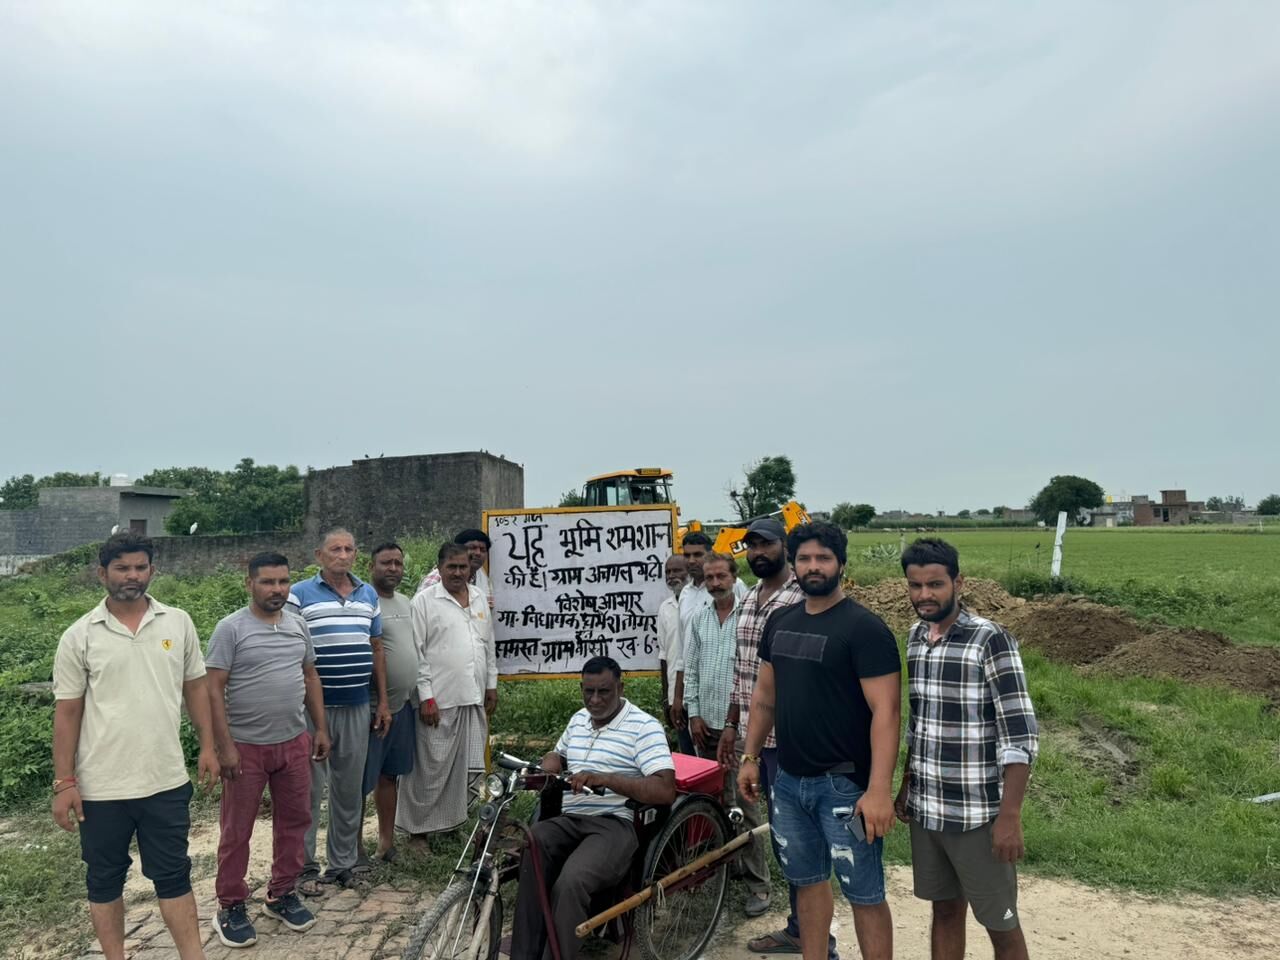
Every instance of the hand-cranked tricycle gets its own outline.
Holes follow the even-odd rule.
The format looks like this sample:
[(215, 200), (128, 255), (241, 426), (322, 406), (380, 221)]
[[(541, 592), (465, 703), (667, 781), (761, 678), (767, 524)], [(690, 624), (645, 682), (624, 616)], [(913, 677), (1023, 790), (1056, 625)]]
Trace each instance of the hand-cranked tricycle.
[[(579, 937), (595, 933), (622, 944), (624, 959), (635, 944), (649, 960), (691, 960), (699, 955), (713, 934), (725, 903), (730, 857), (749, 842), (763, 842), (764, 827), (732, 837), (742, 812), (724, 810), (721, 801), (724, 771), (711, 761), (675, 754), (677, 800), (670, 806), (648, 806), (629, 801), (640, 844), (625, 881), (611, 890), (601, 891), (591, 904), (596, 913), (577, 927)], [(404, 960), (497, 960), (503, 935), (503, 886), (517, 880), (523, 856), (529, 856), (532, 842), (528, 824), (516, 815), (512, 803), (524, 792), (540, 794), (534, 817), (557, 816), (567, 780), (504, 753), (496, 761), (497, 770), (485, 781), (488, 796), (456, 867), (456, 878), (434, 901), (413, 930), (403, 955)], [(551, 929), (549, 900), (541, 901)], [(560, 956), (552, 933), (551, 955)]]

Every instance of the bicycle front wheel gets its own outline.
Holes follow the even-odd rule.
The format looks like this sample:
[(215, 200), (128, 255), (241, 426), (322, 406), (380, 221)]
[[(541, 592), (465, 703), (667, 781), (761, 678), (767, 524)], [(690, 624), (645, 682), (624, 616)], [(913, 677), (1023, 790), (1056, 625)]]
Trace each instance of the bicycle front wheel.
[(485, 930), (478, 929), (487, 891), (478, 889), (473, 897), (471, 883), (467, 881), (454, 881), (438, 896), (417, 924), (402, 954), (402, 960), (458, 960), (470, 956), (474, 938), (480, 937), (480, 949), (476, 955), (487, 960), (498, 960), (503, 918), (502, 898), (495, 895)]

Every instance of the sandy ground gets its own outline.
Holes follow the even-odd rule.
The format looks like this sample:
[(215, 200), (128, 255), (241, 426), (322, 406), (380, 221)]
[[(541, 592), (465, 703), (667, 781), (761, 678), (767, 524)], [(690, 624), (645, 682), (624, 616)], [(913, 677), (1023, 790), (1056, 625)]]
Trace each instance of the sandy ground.
[[(1280, 957), (1280, 902), (1251, 899), (1221, 901), (1189, 896), (1174, 902), (1098, 889), (1075, 883), (1025, 876), (1020, 879), (1020, 908), (1031, 955), (1039, 960), (1093, 960), (1154, 960), (1173, 957), (1195, 960), (1271, 960)], [(901, 960), (928, 960), (929, 906), (912, 895), (910, 867), (889, 867), (887, 882), (895, 929), (895, 956)], [(781, 926), (785, 919), (785, 903), (782, 912), (741, 922), (733, 929), (726, 929), (735, 918), (730, 913), (706, 955), (709, 960), (745, 960), (758, 956), (745, 949), (747, 939)], [(211, 874), (217, 835), (216, 822), (200, 822), (192, 826), (191, 854)], [(269, 871), (269, 834), (261, 822), (251, 849), (250, 877), (265, 879)], [(844, 959), (858, 958), (850, 913), (838, 903), (834, 928)], [(970, 917), (967, 958), (989, 958), (992, 954), (984, 931)], [(142, 892), (148, 888), (146, 880), (131, 870), (130, 887)], [(741, 908), (736, 900), (728, 905), (727, 912)], [(372, 836), (372, 819), (366, 826), (366, 836)]]
[[(1019, 907), (1031, 957), (1041, 960), (1092, 958), (1099, 960), (1165, 960), (1217, 960), (1280, 957), (1280, 902), (1251, 899), (1218, 901), (1202, 898), (1182, 898), (1177, 903), (1092, 888), (1074, 883), (1023, 876), (1020, 880)], [(929, 906), (912, 895), (910, 867), (889, 867), (887, 873), (888, 894), (895, 925), (895, 957), (899, 960), (929, 960)], [(720, 935), (706, 955), (713, 960), (742, 960), (758, 956), (745, 949), (747, 939), (780, 927), (786, 913), (743, 922), (736, 930)], [(838, 903), (834, 928), (843, 958), (857, 959), (851, 914)], [(966, 958), (989, 958), (993, 955), (985, 932), (970, 916)]]

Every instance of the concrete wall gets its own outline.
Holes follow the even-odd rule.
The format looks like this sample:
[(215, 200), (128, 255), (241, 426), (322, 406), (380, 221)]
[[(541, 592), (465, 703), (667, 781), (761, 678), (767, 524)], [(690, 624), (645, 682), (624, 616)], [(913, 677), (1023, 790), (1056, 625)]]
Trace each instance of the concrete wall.
[(362, 547), (368, 548), (378, 541), (416, 534), (451, 533), (468, 526), (479, 527), (483, 509), (523, 507), (523, 467), (487, 453), (460, 453), (356, 460), (349, 466), (309, 472), (306, 481), (306, 531), (313, 539), (330, 527), (342, 526), (351, 530)]
[(242, 571), (251, 557), (260, 552), (273, 551), (284, 554), (290, 561), (291, 569), (300, 570), (313, 562), (314, 547), (304, 533), (263, 533), (235, 536), (170, 536), (153, 538), (156, 550), (155, 564), (158, 572), (179, 575), (207, 574), (225, 566)]
[(82, 544), (104, 539), (118, 522), (119, 491), (109, 488), (48, 488), (39, 490), (39, 505), (31, 510), (0, 511), (0, 554), (50, 555)]
[(42, 558), (38, 555), (0, 554), (0, 576), (5, 576), (17, 573), (22, 566)]
[(163, 522), (177, 496), (140, 495), (129, 488), (85, 487), (81, 488), (46, 488), (39, 490), (38, 507), (21, 510), (0, 511), (0, 555), (48, 556), (88, 543), (99, 542), (109, 536), (112, 526), (128, 528), (130, 519), (147, 519), (149, 535), (163, 534)]

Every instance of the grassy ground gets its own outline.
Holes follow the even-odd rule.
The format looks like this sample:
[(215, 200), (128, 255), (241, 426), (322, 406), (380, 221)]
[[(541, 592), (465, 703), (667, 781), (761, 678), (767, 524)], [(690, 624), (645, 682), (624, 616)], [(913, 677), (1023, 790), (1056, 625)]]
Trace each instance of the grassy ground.
[[(1068, 529), (1064, 542), (1063, 576), (1069, 589), (1127, 609), (1142, 617), (1154, 617), (1176, 625), (1200, 627), (1220, 632), (1241, 643), (1280, 645), (1280, 525), (1259, 532), (1256, 528), (1123, 528), (1108, 530)], [(946, 530), (934, 534), (956, 545), (964, 573), (997, 579), (1016, 589), (1021, 584), (1044, 584), (1048, 579), (1054, 539), (1053, 530), (1006, 529), (1002, 530)], [(894, 557), (876, 561), (872, 555), (877, 545), (899, 546), (900, 537), (887, 531), (858, 532), (851, 535), (849, 574), (863, 583), (901, 574)], [(909, 533), (907, 543), (919, 534)]]

